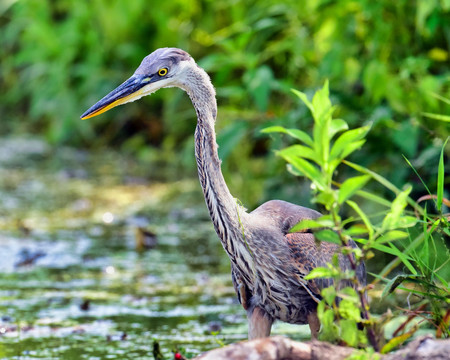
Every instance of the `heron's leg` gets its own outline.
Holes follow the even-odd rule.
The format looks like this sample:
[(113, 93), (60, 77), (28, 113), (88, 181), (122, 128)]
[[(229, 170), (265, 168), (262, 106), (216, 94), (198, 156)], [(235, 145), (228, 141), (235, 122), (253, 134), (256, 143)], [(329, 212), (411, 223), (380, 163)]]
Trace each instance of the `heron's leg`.
[(317, 340), (318, 339), (318, 335), (320, 328), (320, 322), (317, 315), (317, 311), (315, 310), (307, 315), (307, 319), (311, 332), (311, 337), (313, 340)]
[(247, 312), (248, 320), (249, 324), (248, 335), (249, 340), (253, 339), (266, 337), (270, 335), (273, 320), (265, 311), (258, 307), (251, 308)]

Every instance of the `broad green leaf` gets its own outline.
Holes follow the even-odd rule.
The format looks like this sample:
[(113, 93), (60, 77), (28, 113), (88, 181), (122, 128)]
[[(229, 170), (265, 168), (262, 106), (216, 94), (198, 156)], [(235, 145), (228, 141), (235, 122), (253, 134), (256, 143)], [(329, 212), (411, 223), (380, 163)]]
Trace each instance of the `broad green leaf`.
[[(343, 158), (342, 154), (345, 153), (349, 154), (349, 150), (345, 148), (352, 149), (353, 152), (356, 149), (353, 147), (350, 148), (350, 145), (363, 139), (366, 135), (370, 129), (370, 125), (346, 131), (337, 138), (333, 145), (331, 149), (330, 155), (330, 159)], [(359, 147), (363, 144), (357, 143)]]
[(288, 147), (282, 150), (283, 153), (289, 156), (295, 156), (301, 158), (305, 158), (311, 160), (315, 162), (317, 158), (317, 154), (309, 147), (301, 145), (296, 144)]
[(317, 186), (319, 190), (323, 190), (325, 187), (322, 177), (322, 175), (317, 167), (316, 167), (309, 162), (296, 156), (294, 156), (288, 152), (287, 153), (282, 150), (277, 153), (286, 160), (290, 164), (294, 167), (302, 174), (311, 180)]
[(342, 119), (333, 119), (330, 124), (329, 129), (329, 133), (328, 135), (330, 139), (337, 133), (346, 130), (348, 130), (348, 124)]
[(401, 228), (407, 228), (415, 226), (417, 224), (418, 220), (416, 217), (412, 216), (401, 216), (398, 220), (398, 227)]
[(366, 141), (367, 140), (360, 140), (349, 144), (343, 150), (339, 158), (342, 159), (346, 158), (348, 156), (355, 151), (359, 149), (363, 146)]
[(315, 93), (312, 100), (312, 105), (314, 109), (314, 117), (318, 119), (315, 120), (325, 120), (324, 114), (327, 114), (332, 106), (329, 96), (329, 85), (328, 80), (326, 80), (323, 87), (317, 91)]
[(447, 138), (444, 144), (443, 144), (440, 156), (438, 168), (437, 190), (437, 208), (440, 213), (442, 210), (443, 195), (444, 187), (444, 150), (449, 138)]
[(407, 232), (396, 230), (392, 230), (387, 232), (377, 239), (377, 244), (380, 244), (408, 237), (409, 234)]
[(278, 132), (287, 134), (292, 137), (312, 147), (314, 143), (311, 137), (305, 132), (298, 129), (288, 129), (281, 126), (272, 126), (261, 130), (262, 133), (271, 133)]
[(357, 323), (355, 320), (349, 319), (344, 319), (339, 322), (339, 326), (341, 331), (341, 337), (344, 342), (349, 346), (354, 347), (358, 345), (358, 334)]
[(347, 286), (347, 287), (344, 288), (339, 290), (338, 296), (349, 301), (353, 302), (354, 304), (358, 304), (360, 300), (359, 301), (359, 297), (355, 289)]
[(323, 321), (324, 326), (331, 325), (333, 325), (334, 319), (334, 314), (332, 310), (331, 309), (327, 309), (322, 313), (323, 318), (322, 316), (321, 322)]
[(333, 304), (334, 300), (336, 297), (336, 289), (334, 286), (330, 286), (321, 290), (321, 295), (327, 304), (330, 306)]
[(401, 191), (396, 197), (392, 203), (390, 212), (387, 214), (383, 220), (382, 227), (383, 230), (387, 230), (394, 229), (400, 226), (400, 219), (407, 204), (407, 200), (408, 196), (412, 189), (409, 185), (405, 190)]
[(311, 113), (314, 113), (314, 109), (312, 104), (311, 103), (308, 99), (305, 93), (299, 91), (295, 89), (291, 89), (291, 90), (296, 96), (300, 98), (305, 105), (310, 109)]
[(334, 222), (328, 217), (324, 216), (317, 219), (306, 219), (301, 221), (292, 227), (289, 231), (290, 233), (299, 232), (309, 229), (313, 229), (330, 227), (334, 226)]
[(355, 302), (349, 300), (343, 299), (339, 304), (339, 312), (342, 317), (348, 319), (359, 321), (361, 320), (360, 311), (360, 310), (356, 305), (355, 307)]
[(325, 205), (328, 211), (329, 211), (335, 202), (336, 192), (330, 189), (326, 188), (319, 193), (314, 200), (318, 203)]
[(317, 267), (313, 269), (304, 277), (304, 279), (309, 280), (319, 278), (331, 278), (339, 274), (334, 269), (330, 268), (321, 267)]
[(370, 180), (370, 176), (368, 175), (361, 175), (363, 176), (358, 176), (350, 178), (345, 181), (342, 184), (339, 190), (338, 202), (341, 204), (343, 203), (352, 196), (360, 189)]
[(362, 224), (356, 224), (344, 230), (344, 234), (351, 237), (369, 235), (368, 227)]
[(315, 235), (316, 239), (323, 241), (337, 244), (341, 244), (341, 241), (338, 234), (334, 231), (330, 229), (327, 229), (316, 232)]

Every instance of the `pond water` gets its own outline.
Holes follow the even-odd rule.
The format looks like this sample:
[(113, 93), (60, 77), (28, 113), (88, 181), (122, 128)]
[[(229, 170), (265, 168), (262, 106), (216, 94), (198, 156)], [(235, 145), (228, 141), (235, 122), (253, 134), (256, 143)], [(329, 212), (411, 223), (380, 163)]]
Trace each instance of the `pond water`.
[[(69, 148), (54, 148), (39, 139), (2, 139), (0, 146), (0, 359), (152, 359), (155, 346), (159, 347), (165, 359), (172, 359), (175, 349), (190, 357), (209, 349), (246, 338), (247, 327), (245, 313), (236, 300), (229, 273), (229, 262), (215, 234), (209, 219), (197, 179), (191, 178), (171, 183), (155, 182), (149, 174), (158, 172), (158, 168), (142, 170), (142, 165), (110, 150), (93, 154)], [(286, 334), (295, 339), (310, 338), (307, 327), (277, 323), (274, 328), (274, 334)]]

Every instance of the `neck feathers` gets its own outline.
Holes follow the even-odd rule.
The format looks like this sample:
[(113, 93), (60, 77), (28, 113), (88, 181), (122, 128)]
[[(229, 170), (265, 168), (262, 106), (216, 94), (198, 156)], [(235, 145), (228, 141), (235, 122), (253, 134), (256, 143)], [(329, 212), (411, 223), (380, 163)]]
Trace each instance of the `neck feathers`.
[(241, 238), (242, 232), (238, 212), (240, 208), (231, 194), (226, 184), (221, 171), (221, 162), (218, 156), (216, 138), (214, 128), (217, 112), (217, 107), (214, 88), (207, 73), (196, 65), (193, 65), (186, 77), (184, 88), (190, 97), (197, 114), (198, 120), (197, 127), (195, 133), (195, 155), (197, 163), (199, 179), (201, 184), (208, 209), (216, 231), (222, 242), (224, 248), (232, 260), (234, 260), (235, 252), (233, 241), (232, 239)]

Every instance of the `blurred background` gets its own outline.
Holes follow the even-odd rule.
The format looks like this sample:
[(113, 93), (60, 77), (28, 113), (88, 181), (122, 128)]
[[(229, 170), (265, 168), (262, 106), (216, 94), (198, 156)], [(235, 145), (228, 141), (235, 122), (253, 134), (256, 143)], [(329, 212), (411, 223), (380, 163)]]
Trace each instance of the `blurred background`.
[(216, 88), (220, 110), (217, 123), (218, 139), (228, 181), (234, 193), (251, 207), (269, 198), (291, 196), (277, 192), (290, 190), (283, 186), (283, 165), (270, 150), (280, 148), (279, 140), (260, 135), (259, 130), (274, 123), (307, 130), (312, 126), (308, 111), (290, 93), (290, 87), (311, 93), (329, 79), (334, 102), (338, 107), (336, 116), (345, 118), (353, 127), (371, 122), (370, 142), (356, 155), (359, 161), (381, 173), (399, 186), (415, 178), (401, 155), (413, 161), (424, 180), (433, 187), (436, 154), (442, 142), (449, 134), (449, 123), (425, 117), (423, 113), (449, 114), (449, 105), (437, 99), (433, 93), (450, 99), (449, 74), (450, 4), (449, 0), (373, 1), (214, 1), (172, 0), (153, 5), (144, 0), (136, 0), (132, 2), (97, 0), (87, 2), (67, 1), (22, 1), (6, 0), (0, 5), (2, 49), (1, 54), (1, 119), (0, 130), (3, 135), (28, 134), (38, 135), (53, 145), (70, 145), (83, 148), (111, 147), (145, 161), (163, 160), (163, 168), (157, 176), (172, 176), (182, 170), (186, 176), (195, 176), (195, 163), (192, 159), (193, 139), (196, 117), (187, 96), (179, 90), (166, 90), (90, 121), (79, 121), (81, 113), (132, 74), (144, 57), (158, 47), (179, 47), (189, 52), (210, 75)]
[[(78, 117), (89, 107), (129, 77), (147, 54), (160, 47), (179, 47), (189, 52), (210, 75), (217, 91), (219, 110), (216, 126), (224, 175), (232, 193), (251, 210), (266, 200), (277, 198), (309, 206), (309, 185), (285, 171), (286, 165), (274, 152), (290, 143), (287, 137), (262, 134), (259, 130), (275, 124), (310, 132), (313, 123), (307, 108), (289, 91), (295, 87), (311, 96), (328, 78), (336, 118), (343, 118), (353, 127), (372, 124), (367, 143), (350, 159), (379, 173), (401, 188), (407, 183), (414, 184), (412, 199), (428, 193), (402, 156), (408, 158), (432, 192), (436, 189), (437, 165), (442, 144), (450, 134), (448, 116), (450, 112), (450, 0), (322, 0), (314, 1), (170, 0), (161, 2), (104, 0), (4, 0), (0, 2), (0, 183), (1, 187), (0, 224), (3, 262), (1, 284), (3, 333), (12, 333), (8, 349), (0, 347), (0, 354), (6, 357), (33, 351), (41, 354), (60, 343), (24, 343), (19, 336), (20, 320), (46, 338), (56, 336), (41, 329), (48, 325), (71, 330), (72, 350), (57, 350), (67, 358), (78, 358), (86, 340), (79, 328), (94, 338), (101, 337), (90, 354), (105, 355), (112, 347), (104, 345), (104, 337), (120, 342), (111, 355), (121, 356), (127, 336), (138, 353), (126, 352), (130, 358), (149, 353), (150, 340), (159, 337), (168, 352), (175, 340), (197, 350), (218, 346), (214, 337), (186, 339), (193, 334), (216, 333), (224, 323), (232, 328), (222, 341), (228, 342), (245, 337), (244, 318), (230, 287), (228, 261), (211, 229), (196, 176), (193, 135), (196, 122), (195, 112), (185, 92), (171, 88), (83, 122)], [(104, 307), (93, 308), (106, 324), (93, 326), (100, 335), (88, 327), (94, 319), (89, 303)], [(138, 252), (156, 235), (160, 245), (149, 253)], [(192, 275), (189, 279), (165, 276), (170, 271)], [(178, 315), (168, 311), (178, 305), (181, 309)], [(135, 309), (147, 308), (155, 312), (141, 313)], [(351, 176), (343, 168), (339, 177)], [(450, 155), (450, 146), (446, 146), (446, 160)], [(231, 314), (242, 315), (237, 321)]]

